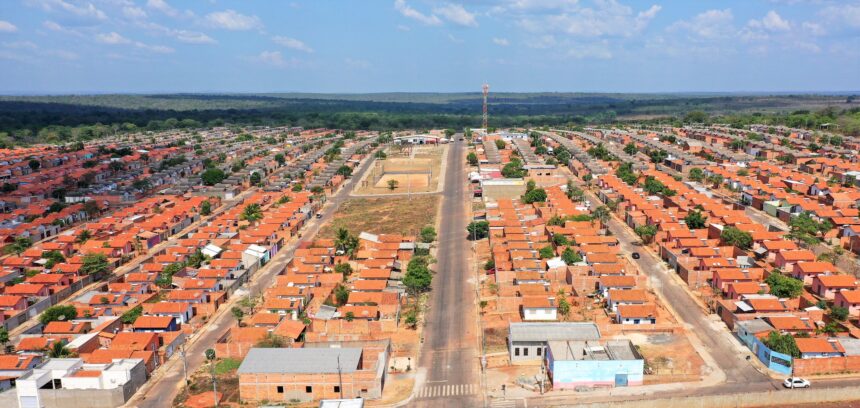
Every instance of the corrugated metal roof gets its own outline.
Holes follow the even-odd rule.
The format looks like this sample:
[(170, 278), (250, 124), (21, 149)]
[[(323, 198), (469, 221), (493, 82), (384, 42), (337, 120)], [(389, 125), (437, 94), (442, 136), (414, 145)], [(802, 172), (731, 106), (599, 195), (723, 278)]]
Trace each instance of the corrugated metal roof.
[(338, 357), (341, 373), (351, 373), (356, 371), (362, 354), (362, 348), (315, 348), (311, 349), (299, 348), (251, 348), (238, 370), (238, 374), (269, 373), (275, 374), (280, 373), (313, 374), (318, 373), (338, 373)]
[(539, 342), (571, 340), (597, 340), (601, 337), (597, 326), (592, 323), (511, 323), (509, 328), (510, 332), (510, 338), (512, 342)]

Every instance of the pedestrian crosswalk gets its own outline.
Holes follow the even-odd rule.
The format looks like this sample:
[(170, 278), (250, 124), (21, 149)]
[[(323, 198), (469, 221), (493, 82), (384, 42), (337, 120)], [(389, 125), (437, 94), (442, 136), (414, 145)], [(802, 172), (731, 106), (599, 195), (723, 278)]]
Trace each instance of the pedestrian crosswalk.
[(501, 399), (494, 399), (489, 402), (489, 408), (515, 408), (518, 406), (515, 400)]
[(444, 384), (442, 385), (429, 385), (424, 387), (418, 392), (417, 397), (419, 399), (423, 399), (458, 396), (473, 395), (478, 394), (479, 388), (479, 384)]

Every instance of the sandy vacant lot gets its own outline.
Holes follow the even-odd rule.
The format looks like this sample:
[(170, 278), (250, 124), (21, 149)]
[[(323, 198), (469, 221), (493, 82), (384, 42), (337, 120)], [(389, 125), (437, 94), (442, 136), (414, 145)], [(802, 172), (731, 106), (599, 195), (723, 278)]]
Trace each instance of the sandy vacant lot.
[(323, 227), (319, 234), (320, 238), (333, 238), (338, 228), (345, 228), (355, 234), (364, 231), (375, 233), (397, 233), (409, 235), (417, 235), (422, 227), (429, 225), (435, 225), (435, 221), (440, 198), (436, 195), (423, 195), (419, 196), (380, 198), (354, 198), (347, 201), (342, 205), (332, 221)]

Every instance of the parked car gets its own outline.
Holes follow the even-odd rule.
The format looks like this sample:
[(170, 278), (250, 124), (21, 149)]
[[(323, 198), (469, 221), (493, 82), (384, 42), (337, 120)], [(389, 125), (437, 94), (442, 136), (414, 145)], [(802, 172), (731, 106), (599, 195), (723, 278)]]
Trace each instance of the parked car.
[(635, 259), (640, 259), (640, 254), (637, 252), (633, 252), (632, 254), (632, 258)]
[(811, 383), (807, 380), (799, 377), (788, 377), (783, 383), (784, 387), (789, 388), (806, 388), (810, 387)]
[(317, 219), (319, 219), (323, 218), (323, 214), (321, 213), (317, 213), (316, 216)]

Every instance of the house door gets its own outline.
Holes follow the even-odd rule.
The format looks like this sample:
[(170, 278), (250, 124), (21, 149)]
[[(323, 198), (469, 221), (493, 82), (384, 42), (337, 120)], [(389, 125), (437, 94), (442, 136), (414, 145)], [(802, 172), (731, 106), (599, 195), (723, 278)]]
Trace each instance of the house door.
[(621, 387), (629, 385), (628, 384), (628, 375), (626, 374), (616, 374), (615, 377), (615, 386)]

